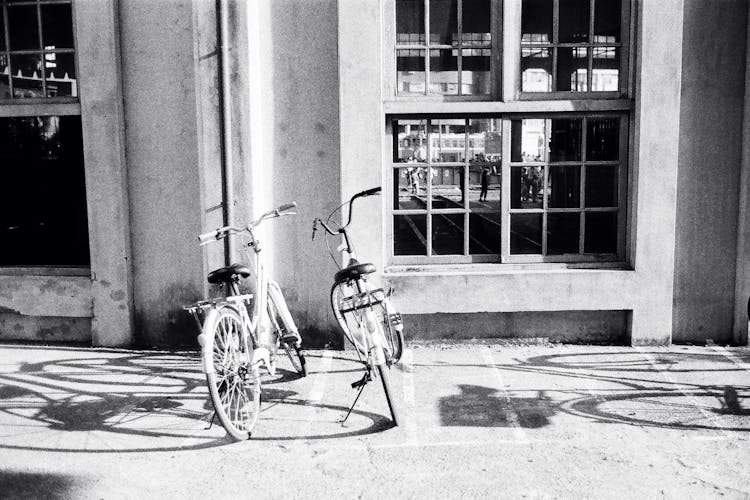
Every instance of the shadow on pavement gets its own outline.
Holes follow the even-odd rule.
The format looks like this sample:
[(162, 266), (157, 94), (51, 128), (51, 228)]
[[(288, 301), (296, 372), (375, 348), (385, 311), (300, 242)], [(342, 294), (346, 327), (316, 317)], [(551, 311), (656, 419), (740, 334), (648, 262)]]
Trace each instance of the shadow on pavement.
[(0, 494), (3, 498), (24, 499), (36, 499), (43, 498), (53, 500), (74, 498), (76, 487), (82, 481), (78, 478), (69, 475), (23, 472), (0, 471)]
[[(36, 362), (11, 363), (13, 369), (0, 372), (0, 444), (1, 448), (94, 453), (192, 450), (228, 444), (228, 439), (218, 422), (208, 429), (212, 413), (212, 406), (208, 397), (198, 355), (194, 353), (142, 352), (119, 350), (93, 350), (86, 352), (61, 348), (45, 348), (45, 354), (52, 353), (53, 359)], [(281, 384), (298, 379), (297, 373), (279, 368), (275, 376), (264, 382), (262, 411), (268, 411), (279, 405), (313, 406), (326, 411), (342, 411), (339, 407), (307, 402)], [(354, 410), (372, 424), (327, 435), (295, 436), (294, 439), (322, 439), (373, 433), (385, 427), (379, 415)], [(12, 353), (14, 346), (2, 346)], [(273, 439), (293, 439), (281, 436)]]
[(705, 378), (717, 380), (734, 375), (746, 375), (745, 359), (738, 356), (734, 361), (719, 353), (674, 353), (658, 351), (634, 350), (631, 351), (571, 353), (536, 356), (524, 359), (514, 359), (512, 363), (464, 364), (439, 363), (414, 365), (418, 367), (447, 368), (482, 368), (499, 371), (499, 378), (506, 381), (524, 379), (524, 375), (535, 376), (546, 385), (552, 379), (559, 388), (548, 392), (517, 389), (511, 382), (500, 392), (493, 388), (476, 385), (457, 385), (461, 393), (441, 398), (439, 404), (442, 426), (510, 427), (537, 428), (549, 425), (553, 416), (563, 413), (604, 423), (619, 423), (676, 429), (750, 432), (750, 384), (706, 383)]

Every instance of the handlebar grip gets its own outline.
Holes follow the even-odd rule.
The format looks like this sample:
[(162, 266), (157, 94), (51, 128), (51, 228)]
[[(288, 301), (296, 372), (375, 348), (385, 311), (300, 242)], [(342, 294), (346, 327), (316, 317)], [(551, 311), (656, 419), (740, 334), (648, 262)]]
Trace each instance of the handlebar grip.
[(373, 195), (379, 193), (382, 189), (379, 185), (378, 187), (372, 188), (361, 192), (356, 194), (352, 199), (360, 197), (364, 197)]
[(280, 214), (281, 215), (285, 212), (287, 212), (293, 210), (297, 208), (297, 204), (296, 202), (292, 202), (287, 204), (282, 205), (277, 208), (276, 207), (276, 212)]
[(215, 230), (213, 231), (201, 234), (197, 237), (201, 245), (209, 242), (213, 240), (218, 240), (220, 237), (220, 232), (219, 230)]

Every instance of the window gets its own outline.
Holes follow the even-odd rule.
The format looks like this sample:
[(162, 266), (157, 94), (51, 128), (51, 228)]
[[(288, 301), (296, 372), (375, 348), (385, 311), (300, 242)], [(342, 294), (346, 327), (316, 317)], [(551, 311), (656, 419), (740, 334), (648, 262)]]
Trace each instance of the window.
[(624, 199), (627, 121), (625, 115), (599, 115), (534, 117), (524, 118), (508, 115), (494, 118), (453, 118), (395, 119), (391, 125), (394, 146), (392, 199), (393, 256), (411, 261), (438, 262), (482, 262), (587, 261), (616, 260), (622, 254), (621, 227), (624, 223)]
[[(519, 97), (528, 99), (593, 98), (620, 98), (627, 92), (629, 23), (629, 1), (617, 0), (476, 0), (394, 0), (393, 13), (395, 21), (393, 44), (387, 64), (394, 68), (388, 71), (390, 95), (397, 98), (428, 97), (446, 100), (510, 100)], [(509, 92), (503, 83), (517, 82), (516, 88)]]
[(408, 95), (491, 96), (494, 88), (492, 76), (493, 72), (492, 51), (493, 44), (492, 11), (490, 0), (401, 0), (396, 3), (397, 30), (396, 35), (397, 95)]
[(393, 0), (394, 25), (391, 66), (395, 91), (386, 83), (387, 132), (393, 141), (393, 155), (387, 166), (392, 201), (389, 205), (390, 259), (392, 263), (545, 262), (625, 261), (629, 127), (632, 102), (628, 81), (630, 26), (630, 0)]
[(621, 56), (622, 52), (621, 35), (622, 6), (620, 0), (524, 0), (522, 6), (521, 39), (521, 92), (618, 92), (620, 88)]
[(72, 2), (63, 0), (0, 0), (0, 171), (5, 189), (0, 201), (0, 266), (88, 266), (89, 258), (82, 136), (75, 55)]

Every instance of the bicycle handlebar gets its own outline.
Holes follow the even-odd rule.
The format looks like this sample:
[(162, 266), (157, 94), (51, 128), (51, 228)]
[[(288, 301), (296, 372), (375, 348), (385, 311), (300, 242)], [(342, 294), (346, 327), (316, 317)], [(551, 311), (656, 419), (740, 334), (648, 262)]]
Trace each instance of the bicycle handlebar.
[[(346, 227), (351, 223), (353, 202), (358, 198), (365, 197), (378, 194), (382, 191), (382, 187), (377, 187), (362, 191), (352, 196), (349, 201), (349, 214), (347, 223), (340, 227), (338, 231), (335, 231), (328, 226), (328, 224), (318, 217), (313, 222), (312, 237), (313, 241), (319, 224), (325, 229), (328, 234), (332, 235), (339, 234), (345, 231)], [(328, 221), (334, 213), (344, 205), (341, 205), (328, 216)]]
[(249, 232), (255, 227), (259, 225), (263, 220), (288, 215), (292, 215), (296, 214), (295, 210), (297, 206), (297, 202), (293, 202), (284, 204), (263, 214), (257, 219), (251, 222), (244, 228), (239, 228), (231, 226), (224, 226), (212, 231), (201, 234), (197, 237), (201, 246), (213, 241), (217, 241), (233, 233)]

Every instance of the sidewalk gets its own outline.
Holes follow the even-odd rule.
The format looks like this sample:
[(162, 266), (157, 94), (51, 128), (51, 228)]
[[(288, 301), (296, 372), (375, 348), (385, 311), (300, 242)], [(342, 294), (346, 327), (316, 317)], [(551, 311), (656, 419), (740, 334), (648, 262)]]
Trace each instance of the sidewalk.
[(282, 363), (278, 375), (264, 385), (264, 408), (252, 440), (231, 444), (218, 424), (207, 430), (210, 408), (197, 353), (0, 345), (0, 498), (218, 498), (241, 497), (278, 498), (478, 498), (750, 498), (750, 352), (747, 348), (701, 347), (642, 348), (585, 346), (414, 346), (405, 352), (403, 366), (392, 369), (392, 380), (405, 422), (392, 429), (379, 381), (368, 386), (345, 427), (338, 423), (356, 394), (348, 385), (360, 376), (351, 351), (308, 351), (308, 378), (297, 380)]

